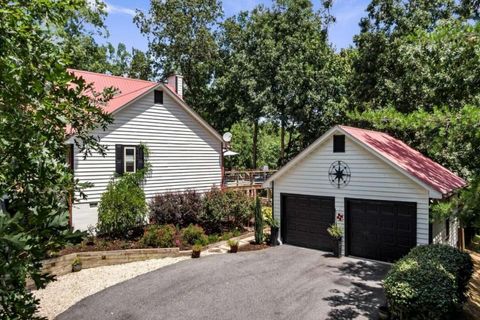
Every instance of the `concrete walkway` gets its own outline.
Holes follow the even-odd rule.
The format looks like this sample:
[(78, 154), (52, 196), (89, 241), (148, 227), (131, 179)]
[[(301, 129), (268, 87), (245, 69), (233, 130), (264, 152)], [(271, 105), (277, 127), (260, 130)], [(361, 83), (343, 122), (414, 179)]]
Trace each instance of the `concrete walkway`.
[(377, 309), (384, 299), (380, 282), (390, 267), (386, 264), (349, 258), (336, 259), (324, 252), (285, 245), (259, 251), (207, 256), (199, 259), (190, 259), (137, 277), (106, 289), (81, 301), (59, 316), (58, 319), (376, 319)]

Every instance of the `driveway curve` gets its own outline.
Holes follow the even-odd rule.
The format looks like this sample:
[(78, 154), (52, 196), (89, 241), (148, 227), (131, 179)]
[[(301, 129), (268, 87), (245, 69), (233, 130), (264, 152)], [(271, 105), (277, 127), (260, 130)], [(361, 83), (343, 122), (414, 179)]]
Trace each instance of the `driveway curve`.
[(346, 257), (339, 259), (335, 258), (324, 252), (284, 245), (266, 250), (233, 254), (215, 255), (184, 261), (137, 277), (108, 288), (82, 300), (57, 317), (56, 319), (120, 319), (124, 320), (151, 319), (373, 319), (377, 317), (377, 308), (384, 300), (381, 281), (390, 267), (386, 264)]

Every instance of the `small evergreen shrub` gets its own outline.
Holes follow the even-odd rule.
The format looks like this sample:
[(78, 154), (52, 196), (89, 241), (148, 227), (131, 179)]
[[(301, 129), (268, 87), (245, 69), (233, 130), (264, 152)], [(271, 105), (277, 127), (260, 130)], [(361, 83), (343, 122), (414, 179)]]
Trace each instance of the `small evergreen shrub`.
[(141, 182), (145, 173), (140, 171), (134, 174), (126, 174), (110, 181), (105, 192), (102, 195), (98, 209), (99, 219), (97, 227), (99, 234), (114, 237), (124, 238), (131, 234), (132, 230), (144, 225), (147, 213), (147, 206), (144, 192), (141, 186)]
[(149, 217), (151, 223), (160, 224), (173, 224), (183, 228), (191, 224), (198, 224), (202, 210), (202, 199), (200, 194), (193, 190), (188, 190), (184, 192), (169, 192), (162, 194), (158, 194), (149, 202)]
[(449, 246), (443, 245), (428, 245), (417, 247), (411, 250), (409, 254), (395, 263), (384, 280), (385, 293), (390, 311), (394, 317), (401, 319), (448, 319), (458, 310), (464, 300), (468, 282), (473, 271), (472, 261), (469, 255)]
[(147, 247), (162, 248), (170, 248), (175, 246), (175, 241), (176, 228), (172, 225), (165, 225), (161, 226), (153, 225), (149, 225), (145, 230), (140, 242), (143, 246)]
[(258, 245), (259, 244), (263, 242), (263, 233), (264, 223), (261, 204), (260, 199), (259, 197), (256, 197), (255, 210), (255, 241)]
[(184, 244), (187, 245), (192, 245), (196, 244), (207, 245), (208, 243), (208, 238), (205, 234), (203, 228), (197, 225), (192, 224), (187, 227), (181, 230), (181, 236)]

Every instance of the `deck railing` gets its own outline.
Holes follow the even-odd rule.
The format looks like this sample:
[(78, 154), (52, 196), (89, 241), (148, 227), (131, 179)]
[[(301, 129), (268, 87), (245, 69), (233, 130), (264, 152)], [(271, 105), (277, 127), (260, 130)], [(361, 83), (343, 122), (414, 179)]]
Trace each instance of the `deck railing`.
[(252, 186), (259, 187), (271, 176), (278, 170), (232, 170), (230, 171), (225, 171), (224, 176), (224, 185), (227, 187), (245, 187)]

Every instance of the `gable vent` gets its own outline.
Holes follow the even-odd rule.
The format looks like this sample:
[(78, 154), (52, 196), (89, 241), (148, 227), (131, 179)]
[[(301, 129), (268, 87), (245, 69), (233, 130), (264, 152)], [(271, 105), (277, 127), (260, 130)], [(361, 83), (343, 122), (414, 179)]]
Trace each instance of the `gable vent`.
[(336, 153), (341, 153), (345, 152), (345, 135), (334, 135), (333, 138), (333, 152)]
[(157, 104), (163, 104), (163, 91), (157, 90), (155, 90), (154, 93), (154, 103)]

